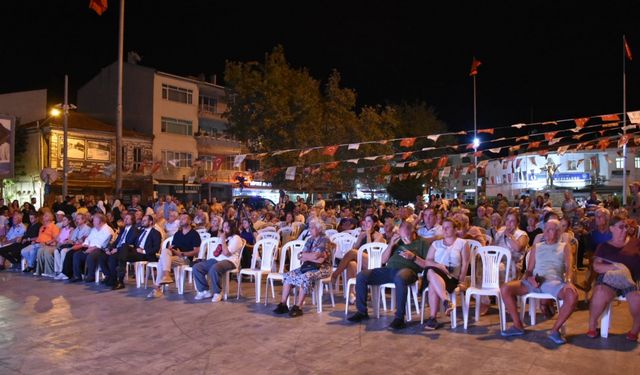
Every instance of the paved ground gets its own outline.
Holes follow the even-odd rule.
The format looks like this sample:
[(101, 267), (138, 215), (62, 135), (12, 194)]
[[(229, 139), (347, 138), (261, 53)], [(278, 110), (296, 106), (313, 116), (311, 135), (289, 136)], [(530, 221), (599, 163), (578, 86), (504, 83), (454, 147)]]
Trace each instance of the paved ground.
[(147, 300), (145, 291), (129, 284), (125, 291), (112, 292), (93, 285), (70, 285), (5, 271), (0, 274), (0, 374), (120, 374), (124, 373), (147, 374), (179, 373), (184, 374), (344, 374), (348, 373), (387, 374), (432, 373), (436, 374), (503, 373), (510, 371), (520, 374), (637, 374), (640, 361), (638, 344), (627, 342), (622, 335), (631, 326), (629, 313), (625, 304), (614, 307), (612, 334), (608, 339), (588, 339), (583, 335), (587, 327), (587, 311), (576, 311), (568, 325), (569, 344), (557, 348), (545, 338), (551, 323), (543, 320), (524, 337), (505, 340), (500, 335), (496, 311), (465, 331), (461, 326), (454, 330), (445, 327), (433, 332), (424, 331), (418, 323), (419, 317), (401, 334), (386, 329), (392, 318), (389, 314), (361, 325), (345, 324), (342, 297), (334, 310), (329, 304), (323, 314), (317, 314), (309, 302), (302, 318), (274, 317), (271, 313), (272, 306), (254, 304), (252, 283), (242, 283), (245, 297), (215, 304), (208, 301), (194, 302), (192, 291), (180, 297), (173, 288), (165, 299)]

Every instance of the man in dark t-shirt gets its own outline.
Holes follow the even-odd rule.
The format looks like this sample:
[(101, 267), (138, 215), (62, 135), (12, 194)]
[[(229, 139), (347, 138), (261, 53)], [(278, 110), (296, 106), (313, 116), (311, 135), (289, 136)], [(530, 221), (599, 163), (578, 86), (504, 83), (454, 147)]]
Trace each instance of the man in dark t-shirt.
[(192, 228), (190, 215), (185, 214), (180, 215), (180, 228), (174, 235), (170, 245), (166, 248), (162, 248), (158, 263), (158, 270), (157, 277), (155, 281), (156, 288), (148, 294), (149, 298), (163, 297), (162, 285), (174, 283), (170, 275), (172, 267), (185, 266), (190, 265), (194, 257), (198, 256), (201, 243), (200, 235)]
[(401, 329), (406, 327), (404, 320), (407, 296), (407, 287), (417, 281), (417, 275), (422, 269), (415, 261), (417, 257), (425, 259), (428, 251), (428, 244), (420, 237), (414, 239), (414, 228), (411, 222), (404, 221), (400, 226), (399, 233), (392, 237), (387, 247), (383, 252), (381, 258), (382, 264), (387, 263), (383, 267), (361, 271), (356, 278), (356, 306), (358, 311), (347, 320), (354, 322), (359, 322), (368, 318), (367, 307), (367, 293), (369, 285), (380, 285), (390, 283), (395, 283), (396, 307), (396, 313), (395, 318), (389, 326), (394, 329)]

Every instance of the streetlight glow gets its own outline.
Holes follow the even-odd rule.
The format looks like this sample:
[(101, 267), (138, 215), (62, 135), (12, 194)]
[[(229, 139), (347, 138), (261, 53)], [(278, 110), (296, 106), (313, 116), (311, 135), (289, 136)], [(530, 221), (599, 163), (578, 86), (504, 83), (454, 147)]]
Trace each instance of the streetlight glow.
[(477, 149), (479, 147), (480, 143), (480, 142), (478, 138), (474, 138), (473, 141), (473, 145), (474, 149)]
[(50, 111), (50, 116), (54, 117), (58, 117), (62, 114), (61, 113), (60, 109), (56, 108), (52, 108)]

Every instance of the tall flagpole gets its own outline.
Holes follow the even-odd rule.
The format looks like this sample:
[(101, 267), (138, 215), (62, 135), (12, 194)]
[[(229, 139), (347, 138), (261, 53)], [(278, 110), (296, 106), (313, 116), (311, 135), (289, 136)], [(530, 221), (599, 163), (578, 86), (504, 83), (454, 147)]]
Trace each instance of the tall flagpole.
[[(477, 133), (477, 109), (476, 86), (476, 73), (473, 76), (473, 100), (474, 122), (474, 137), (473, 144), (476, 145)], [(474, 149), (474, 162), (475, 166), (474, 170), (475, 188), (475, 206), (479, 205), (478, 204), (478, 197), (479, 193), (478, 180), (477, 155), (477, 145)]]
[(68, 194), (68, 120), (69, 114), (68, 91), (68, 75), (65, 74), (64, 87), (64, 93), (63, 116), (63, 147), (64, 151), (63, 156), (63, 175), (62, 194), (65, 199)]
[(123, 55), (124, 21), (124, 12), (125, 0), (120, 0), (119, 19), (119, 31), (118, 52), (117, 71), (118, 69), (117, 88), (116, 128), (116, 150), (115, 154), (116, 162), (116, 184), (115, 189), (117, 198), (121, 198), (122, 188), (122, 148), (123, 114), (122, 100), (123, 92)]
[[(626, 137), (626, 38), (624, 34), (623, 36), (622, 54), (623, 80), (622, 84), (623, 88), (623, 111), (622, 115), (623, 119), (623, 137)], [(626, 141), (623, 146), (623, 205), (626, 206), (627, 202), (627, 152)]]

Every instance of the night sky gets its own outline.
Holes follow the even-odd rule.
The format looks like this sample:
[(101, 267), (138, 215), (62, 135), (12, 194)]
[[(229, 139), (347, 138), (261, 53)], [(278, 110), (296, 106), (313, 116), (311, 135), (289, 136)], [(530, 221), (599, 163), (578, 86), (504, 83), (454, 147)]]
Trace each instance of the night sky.
[[(424, 101), (433, 106), (451, 129), (472, 129), (472, 81), (468, 74), (473, 55), (483, 62), (478, 77), (478, 128), (506, 126), (513, 123), (561, 119), (622, 111), (622, 35), (626, 34), (635, 58), (628, 67), (628, 110), (640, 109), (640, 1), (599, 2), (599, 6), (585, 6), (583, 2), (534, 1), (524, 2), (454, 2), (416, 7), (412, 1), (400, 6), (394, 2), (336, 1), (308, 2), (174, 1), (129, 0), (126, 5), (125, 26), (125, 52), (135, 50), (143, 57), (141, 64), (179, 75), (217, 74), (221, 84), (225, 60), (261, 60), (276, 44), (282, 44), (292, 66), (307, 67), (316, 78), (325, 79), (333, 68), (341, 72), (344, 84), (358, 91), (358, 105)], [(70, 73), (72, 101), (76, 90), (102, 68), (116, 60), (118, 1), (110, 0), (107, 12), (101, 17), (88, 8), (89, 0), (51, 0), (47, 1), (1, 1), (2, 31), (0, 38), (0, 93), (43, 88), (49, 89), (49, 102), (61, 102), (64, 73)]]

